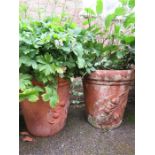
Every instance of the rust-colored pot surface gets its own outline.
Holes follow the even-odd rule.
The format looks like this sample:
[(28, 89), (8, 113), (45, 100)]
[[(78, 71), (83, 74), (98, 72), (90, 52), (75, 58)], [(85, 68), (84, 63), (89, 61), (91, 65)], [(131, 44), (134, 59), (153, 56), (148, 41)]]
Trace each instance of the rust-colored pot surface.
[(134, 74), (135, 74), (134, 70), (96, 70), (96, 71), (87, 76), (85, 76), (83, 80), (84, 92), (86, 108), (87, 117), (89, 123), (98, 128), (101, 128), (106, 130), (118, 127), (121, 124), (125, 108), (127, 103), (129, 90), (134, 79)]
[(21, 106), (25, 121), (27, 128), (30, 133), (35, 136), (51, 136), (57, 133), (61, 130), (62, 130), (65, 125), (66, 120), (68, 112), (68, 108), (70, 103), (70, 86), (69, 82), (63, 79), (58, 79), (58, 85), (57, 92), (58, 90), (59, 101), (56, 106), (55, 108), (51, 108), (48, 102), (44, 102), (41, 98), (35, 103), (30, 103), (30, 102), (26, 100), (21, 103)]

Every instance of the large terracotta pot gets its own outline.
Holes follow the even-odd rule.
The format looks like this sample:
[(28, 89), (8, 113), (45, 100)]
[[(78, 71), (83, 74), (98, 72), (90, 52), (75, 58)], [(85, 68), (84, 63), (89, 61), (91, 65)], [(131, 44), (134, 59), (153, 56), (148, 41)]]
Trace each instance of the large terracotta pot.
[(30, 133), (35, 136), (51, 136), (57, 133), (61, 130), (62, 130), (65, 125), (66, 120), (68, 112), (68, 109), (70, 101), (70, 87), (69, 82), (63, 79), (58, 79), (58, 88), (57, 90), (59, 98), (59, 102), (55, 108), (51, 108), (48, 102), (44, 102), (41, 98), (35, 103), (30, 103), (30, 102), (26, 100), (21, 103), (21, 106), (23, 114), (27, 128)]
[(134, 74), (135, 74), (134, 70), (97, 70), (89, 75), (84, 77), (83, 81), (86, 110), (88, 121), (89, 123), (95, 127), (104, 129), (106, 130), (118, 127), (121, 124), (125, 108), (127, 103), (129, 90), (134, 79)]

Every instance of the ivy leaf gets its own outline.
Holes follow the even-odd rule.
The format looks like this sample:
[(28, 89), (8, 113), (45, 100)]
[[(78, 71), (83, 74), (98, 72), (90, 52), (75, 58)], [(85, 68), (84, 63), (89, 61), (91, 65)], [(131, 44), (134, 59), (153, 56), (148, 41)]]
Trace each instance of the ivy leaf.
[(38, 65), (37, 65), (36, 61), (31, 61), (31, 64), (33, 69), (37, 69)]
[(50, 105), (53, 109), (55, 107), (58, 101), (58, 95), (52, 95), (54, 96), (50, 97)]
[(67, 54), (69, 54), (71, 51), (72, 50), (68, 47), (64, 47), (63, 45), (62, 50)]
[(19, 89), (22, 90), (26, 89), (27, 87), (32, 85), (31, 81), (32, 77), (28, 74), (24, 74), (20, 73), (19, 78)]
[(82, 56), (84, 51), (81, 43), (77, 43), (79, 44), (75, 44), (75, 46), (73, 48), (73, 52), (78, 56)]
[(30, 67), (31, 65), (33, 69), (37, 69), (37, 64), (35, 60), (34, 61), (32, 57), (31, 59), (31, 57), (27, 55), (28, 56), (21, 56), (19, 62), (21, 67), (22, 63), (23, 64), (26, 66)]
[(51, 87), (49, 86), (47, 86), (45, 87), (46, 93), (42, 95), (43, 100), (47, 102), (48, 100), (50, 105), (53, 109), (55, 107), (57, 102), (58, 102), (59, 98), (57, 92), (57, 90), (54, 86), (53, 89), (51, 85)]
[(59, 74), (63, 74), (65, 71), (66, 70), (62, 67), (57, 67), (56, 70)]
[(39, 65), (39, 71), (43, 71), (46, 76), (51, 75), (49, 74), (54, 74), (55, 72), (55, 70), (52, 64), (50, 65), (51, 64), (46, 64), (44, 65)]
[(78, 57), (77, 63), (79, 68), (84, 68), (85, 64), (85, 60), (81, 57)]
[(27, 99), (31, 102), (35, 102), (40, 98), (38, 97), (40, 92), (43, 92), (43, 89), (39, 87), (35, 86), (36, 87), (29, 88), (24, 90), (23, 92), (19, 93), (19, 97), (20, 101)]
[(49, 101), (50, 97), (49, 94), (43, 94), (42, 97), (45, 102)]
[(96, 10), (97, 14), (102, 14), (103, 10), (103, 1), (101, 0), (97, 0), (96, 6)]
[(30, 95), (28, 98), (29, 101), (31, 102), (35, 102), (39, 99), (37, 95), (33, 94), (35, 95)]
[(117, 58), (120, 59), (124, 57), (124, 51), (117, 51), (116, 54)]
[(40, 45), (42, 45), (50, 42), (51, 41), (51, 37), (50, 33), (43, 33), (42, 35), (41, 33), (40, 39), (38, 43)]
[(111, 60), (107, 60), (104, 64), (105, 69), (106, 68), (109, 68), (113, 63)]
[(48, 53), (43, 56), (38, 56), (37, 58), (37, 62), (41, 64), (38, 64), (38, 67), (39, 71), (43, 71), (46, 76), (51, 75), (49, 74), (54, 74), (55, 72), (55, 65), (51, 62), (53, 62), (53, 57), (49, 54)]

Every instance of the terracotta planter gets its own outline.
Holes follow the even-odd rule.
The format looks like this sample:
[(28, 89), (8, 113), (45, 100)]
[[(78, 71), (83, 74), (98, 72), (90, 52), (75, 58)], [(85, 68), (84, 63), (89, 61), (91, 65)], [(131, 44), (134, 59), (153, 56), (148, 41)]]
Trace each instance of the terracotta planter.
[(88, 122), (95, 127), (104, 129), (106, 130), (118, 127), (121, 124), (125, 108), (127, 103), (129, 90), (134, 79), (134, 70), (98, 70), (83, 78), (85, 79), (83, 79), (84, 92), (86, 108), (87, 118), (88, 118)]
[(70, 92), (70, 86), (68, 81), (61, 79), (59, 79), (58, 82), (58, 87), (59, 103), (57, 103), (57, 105), (54, 109), (50, 107), (49, 103), (44, 102), (41, 98), (35, 103), (31, 103), (28, 101), (27, 100), (21, 103), (21, 106), (25, 121), (27, 128), (30, 133), (35, 136), (51, 136), (57, 133), (61, 130), (62, 130), (65, 125), (66, 120), (68, 112), (68, 109), (70, 101), (70, 95), (69, 90)]

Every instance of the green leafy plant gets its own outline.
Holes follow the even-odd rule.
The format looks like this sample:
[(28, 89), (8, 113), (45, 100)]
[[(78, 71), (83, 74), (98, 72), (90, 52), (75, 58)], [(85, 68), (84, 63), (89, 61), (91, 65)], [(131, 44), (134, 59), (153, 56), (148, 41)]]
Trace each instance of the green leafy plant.
[[(59, 100), (57, 92), (57, 78), (64, 78), (70, 80), (74, 77), (80, 76), (85, 70), (85, 69), (89, 72), (93, 71), (94, 69), (91, 62), (94, 58), (85, 57), (86, 53), (88, 53), (90, 46), (92, 53), (95, 48), (93, 47), (96, 42), (95, 35), (88, 30), (83, 29), (79, 27), (70, 19), (63, 15), (59, 17), (47, 17), (43, 19), (39, 19), (37, 20), (29, 18), (20, 20), (20, 28), (19, 30), (20, 34), (19, 49), (19, 53), (20, 89), (20, 99), (21, 101), (26, 99), (32, 102), (36, 102), (39, 98), (41, 96), (44, 101), (48, 101), (53, 108)], [(37, 82), (37, 85), (33, 84)]]
[[(134, 4), (134, 0), (120, 0), (120, 4), (119, 5), (114, 11), (114, 12), (108, 15), (104, 18), (101, 16), (103, 11), (103, 4), (102, 0), (97, 0), (96, 9), (97, 10), (94, 10), (90, 8), (86, 8), (85, 11), (86, 11), (85, 20), (83, 23), (86, 27), (87, 26), (86, 30), (89, 31), (95, 35), (96, 40), (95, 44), (92, 42), (85, 46), (89, 47), (88, 51), (90, 51), (84, 55), (85, 59), (90, 58), (92, 58), (91, 65), (94, 69), (114, 69), (118, 70), (123, 69), (130, 69), (134, 63), (134, 60), (135, 38), (134, 34), (135, 30), (135, 23)], [(86, 68), (82, 73), (81, 75), (89, 74), (91, 72)], [(92, 48), (94, 48), (92, 53), (91, 47)]]
[[(19, 63), (20, 69), (19, 67), (20, 75), (20, 100), (28, 99), (29, 101), (34, 102), (38, 100), (40, 95), (44, 101), (49, 101), (51, 107), (55, 107), (55, 106), (58, 101), (57, 88), (57, 78), (59, 77), (69, 79), (75, 75), (77, 66), (81, 67), (83, 62), (82, 55), (82, 45), (76, 40), (78, 33), (82, 31), (69, 19), (64, 19), (57, 17), (48, 17), (41, 20), (28, 19), (24, 20), (20, 20), (20, 30), (19, 53)], [(43, 84), (43, 86), (35, 85), (33, 84), (33, 80)]]

